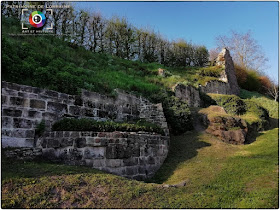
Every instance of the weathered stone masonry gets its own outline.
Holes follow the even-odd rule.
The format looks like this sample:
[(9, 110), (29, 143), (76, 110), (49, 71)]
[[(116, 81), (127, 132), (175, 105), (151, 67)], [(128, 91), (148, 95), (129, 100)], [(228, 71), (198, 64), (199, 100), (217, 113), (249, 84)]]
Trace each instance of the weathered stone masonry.
[[(6, 82), (2, 82), (2, 105), (1, 109), (2, 117), (2, 147), (17, 147), (42, 148), (43, 154), (47, 154), (52, 153), (54, 157), (67, 163), (87, 165), (121, 175), (137, 178), (138, 175), (143, 178), (151, 175), (161, 165), (167, 154), (169, 133), (166, 121), (161, 104), (152, 104), (146, 99), (129, 94), (117, 89), (117, 95), (115, 98), (106, 96), (96, 93), (83, 90), (80, 96), (70, 95), (49, 90)], [(127, 121), (141, 119), (157, 124), (163, 128), (165, 132), (165, 136), (151, 133), (149, 134), (135, 133), (119, 134), (130, 137), (114, 137), (106, 138), (111, 133), (95, 134), (98, 136), (91, 137), (93, 141), (107, 142), (101, 146), (96, 142), (93, 144), (86, 143), (82, 148), (79, 142), (90, 142), (89, 137), (82, 137), (83, 132), (51, 132), (51, 125), (58, 120), (69, 116), (78, 118), (85, 117), (100, 120)], [(35, 127), (43, 120), (46, 125), (46, 131), (43, 137), (39, 139), (35, 136)], [(85, 155), (89, 148), (94, 151), (103, 151), (103, 158), (99, 158), (92, 152), (92, 159)], [(120, 154), (129, 154), (130, 148), (134, 152), (135, 147), (139, 156), (124, 156), (122, 162)], [(67, 158), (62, 158), (61, 151), (67, 149)], [(23, 156), (27, 154), (41, 154), (37, 151), (29, 150)], [(119, 166), (112, 167), (113, 162), (120, 162)], [(10, 154), (22, 154), (21, 150)], [(74, 155), (73, 151), (78, 151), (78, 158)], [(100, 135), (105, 135), (105, 137), (95, 139)], [(131, 164), (131, 168), (127, 169), (127, 164)], [(142, 173), (143, 166), (147, 172)], [(110, 154), (119, 154), (116, 156), (110, 156)], [(138, 139), (133, 143), (132, 139)], [(110, 140), (116, 142), (110, 144)], [(65, 141), (69, 143), (65, 147)], [(73, 161), (68, 162), (72, 157)], [(90, 135), (95, 135), (93, 131)], [(147, 154), (142, 152), (147, 150)], [(101, 167), (99, 163), (103, 163)]]
[(139, 180), (142, 180), (153, 175), (159, 168), (165, 159), (168, 152), (168, 145), (169, 137), (153, 133), (139, 132), (88, 132), (66, 131), (58, 131), (54, 132), (48, 132), (43, 138), (39, 139), (38, 143), (42, 148), (44, 156), (49, 159), (60, 160), (68, 164), (75, 165), (86, 165), (98, 169), (122, 176)]

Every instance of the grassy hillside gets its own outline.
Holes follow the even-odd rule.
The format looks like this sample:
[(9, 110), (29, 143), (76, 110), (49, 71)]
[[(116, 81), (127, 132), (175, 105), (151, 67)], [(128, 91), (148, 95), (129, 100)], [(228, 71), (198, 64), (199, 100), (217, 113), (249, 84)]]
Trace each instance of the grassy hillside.
[[(278, 128), (261, 133), (255, 142), (249, 145), (232, 145), (221, 142), (213, 137), (206, 134), (190, 133), (172, 138), (170, 152), (167, 159), (162, 167), (151, 181), (156, 183), (144, 183), (104, 173), (90, 168), (38, 162), (21, 162), (2, 159), (2, 208), (278, 208)], [(162, 183), (175, 184), (186, 180), (186, 186), (164, 188)]]
[[(194, 67), (176, 68), (166, 67), (157, 63), (145, 63), (127, 60), (106, 54), (99, 53), (95, 53), (73, 44), (62, 40), (53, 36), (11, 36), (10, 33), (16, 33), (16, 27), (9, 27), (19, 24), (16, 20), (2, 17), (2, 79), (13, 82), (50, 89), (71, 94), (78, 94), (80, 88), (82, 88), (105, 94), (113, 94), (113, 89), (118, 88), (132, 92), (138, 95), (142, 95), (154, 101), (158, 99), (158, 93), (169, 90), (178, 82), (187, 82), (194, 85), (203, 84), (207, 81), (216, 78), (222, 69), (216, 67), (204, 68)], [(167, 77), (163, 78), (157, 75), (157, 68), (165, 68), (168, 72)]]
[[(190, 131), (178, 136), (171, 136), (170, 151), (166, 160), (156, 175), (145, 183), (127, 179), (85, 167), (69, 166), (39, 161), (22, 161), (8, 160), (2, 157), (2, 208), (278, 208), (278, 128), (272, 129), (278, 126), (278, 103), (260, 94), (242, 90), (240, 97), (234, 96), (233, 100), (228, 96), (219, 95), (213, 98), (235, 115), (241, 115), (249, 120), (262, 120), (265, 112), (262, 107), (268, 111), (271, 122), (271, 130), (259, 133), (256, 141), (248, 145), (232, 145), (224, 143), (214, 137), (207, 134)], [(156, 63), (143, 63), (135, 61), (130, 61), (104, 54), (94, 53), (51, 36), (13, 36), (7, 35), (16, 31), (17, 21), (10, 19), (2, 19), (2, 80), (46, 88), (72, 94), (78, 94), (81, 88), (114, 96), (114, 89), (119, 88), (148, 98), (153, 102), (162, 102), (167, 119), (173, 133), (179, 134), (192, 129), (190, 108), (184, 103), (175, 98), (170, 90), (179, 82), (196, 86), (217, 78), (222, 69), (216, 67), (204, 68), (193, 67), (179, 68), (168, 68)], [(161, 77), (157, 75), (157, 68), (163, 68), (167, 70), (167, 77)], [(166, 187), (165, 184), (176, 184), (186, 182), (186, 186), (176, 187)]]

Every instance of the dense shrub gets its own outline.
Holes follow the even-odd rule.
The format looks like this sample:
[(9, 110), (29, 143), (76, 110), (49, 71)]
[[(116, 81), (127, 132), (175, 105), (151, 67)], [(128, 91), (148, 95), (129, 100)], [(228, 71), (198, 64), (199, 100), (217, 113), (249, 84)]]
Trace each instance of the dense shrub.
[(212, 94), (210, 94), (212, 98), (216, 101), (217, 105), (224, 107), (224, 108), (229, 114), (240, 115), (244, 114), (246, 112), (246, 108), (245, 103), (242, 99), (237, 96), (233, 95)]
[(238, 85), (241, 87), (245, 86), (247, 80), (248, 74), (246, 70), (240, 66), (235, 64), (234, 67), (235, 67), (235, 71), (237, 79)]
[(251, 91), (260, 91), (262, 86), (261, 79), (261, 75), (257, 72), (254, 70), (248, 70), (243, 67), (239, 66), (240, 65), (235, 65), (235, 69), (238, 85), (242, 88)]
[(193, 129), (191, 113), (187, 103), (183, 101), (182, 101), (174, 96), (173, 96), (166, 98), (163, 103), (164, 111), (168, 124), (170, 125), (171, 131), (173, 134), (178, 135)]
[(90, 119), (84, 118), (80, 119), (70, 118), (65, 118), (59, 121), (58, 121), (53, 124), (52, 129), (54, 131), (94, 131), (98, 132), (98, 131), (102, 132), (123, 131), (128, 131), (135, 132), (140, 131), (153, 132), (158, 133), (164, 135), (164, 133), (163, 129), (156, 125), (142, 120), (137, 121), (135, 124), (129, 123), (120, 123), (109, 121), (97, 121)]
[(261, 85), (260, 91), (258, 92), (265, 93), (266, 93), (268, 89), (269, 90), (272, 86), (272, 83), (268, 77), (266, 76), (260, 76), (259, 79), (259, 81)]
[(250, 91), (259, 91), (261, 87), (261, 84), (259, 80), (260, 75), (255, 71), (253, 70), (249, 70), (248, 73), (247, 79), (245, 84), (242, 86), (241, 87)]

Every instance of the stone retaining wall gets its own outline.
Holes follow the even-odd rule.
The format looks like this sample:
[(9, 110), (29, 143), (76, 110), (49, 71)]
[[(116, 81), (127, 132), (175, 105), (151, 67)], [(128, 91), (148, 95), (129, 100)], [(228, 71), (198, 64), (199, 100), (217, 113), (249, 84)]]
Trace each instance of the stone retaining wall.
[(47, 132), (43, 137), (38, 140), (37, 145), (38, 148), (42, 148), (43, 156), (52, 160), (58, 160), (70, 165), (84, 165), (112, 173), (118, 175), (139, 180), (143, 180), (153, 175), (159, 168), (167, 156), (168, 151), (169, 137), (160, 135), (155, 133), (139, 132), (90, 132), (68, 131), (58, 131), (54, 132)]
[(166, 121), (163, 112), (161, 104), (151, 104), (148, 100), (124, 92), (120, 90), (116, 90), (118, 96), (114, 97), (110, 97), (93, 92), (82, 90), (81, 95), (70, 95), (54, 91), (23, 85), (16, 84), (2, 81), (2, 90), (1, 94), (2, 98), (1, 104), (2, 122), (2, 147), (34, 147), (36, 143), (35, 128), (43, 120), (46, 126), (46, 130), (50, 131), (52, 124), (59, 119), (70, 116), (78, 118), (85, 117), (103, 121), (107, 120), (120, 121), (129, 121), (143, 118), (147, 121), (155, 123), (161, 126), (167, 135), (169, 135)]

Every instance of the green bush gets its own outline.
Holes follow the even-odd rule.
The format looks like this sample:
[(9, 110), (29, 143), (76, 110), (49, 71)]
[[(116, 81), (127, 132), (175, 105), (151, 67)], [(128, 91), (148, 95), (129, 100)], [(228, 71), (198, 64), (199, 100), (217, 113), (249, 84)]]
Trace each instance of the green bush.
[(139, 131), (154, 132), (159, 134), (164, 135), (164, 133), (163, 129), (156, 125), (152, 123), (147, 122), (143, 120), (138, 120), (135, 124), (129, 123), (120, 123), (109, 121), (96, 121), (91, 119), (85, 118), (80, 119), (70, 118), (65, 118), (59, 121), (58, 121), (53, 124), (52, 129), (54, 131), (94, 131), (98, 132), (98, 131), (102, 132), (123, 131), (135, 132)]
[(216, 101), (217, 105), (221, 106), (225, 109), (227, 113), (235, 115), (241, 115), (245, 113), (246, 112), (246, 108), (245, 103), (242, 99), (237, 96), (233, 95), (212, 94), (211, 94), (210, 94), (212, 98)]
[(258, 93), (259, 89), (260, 91), (261, 85), (259, 78), (260, 76), (256, 71), (252, 70), (248, 70), (246, 71), (247, 73), (247, 78), (245, 83), (241, 84), (241, 88), (251, 91), (257, 91)]
[(173, 96), (166, 98), (163, 103), (164, 112), (168, 123), (170, 125), (171, 131), (173, 134), (178, 135), (193, 129), (191, 113), (187, 103), (183, 101), (182, 101), (174, 96)]

